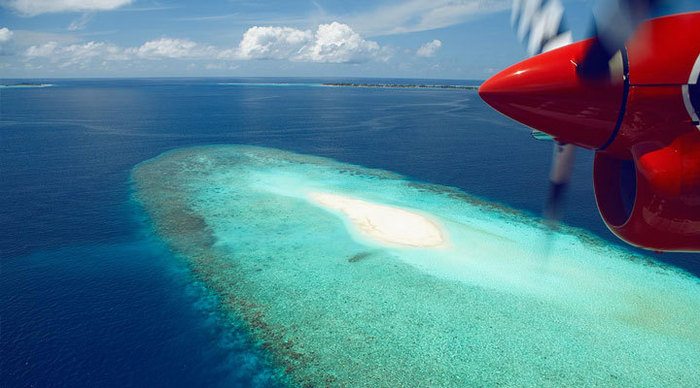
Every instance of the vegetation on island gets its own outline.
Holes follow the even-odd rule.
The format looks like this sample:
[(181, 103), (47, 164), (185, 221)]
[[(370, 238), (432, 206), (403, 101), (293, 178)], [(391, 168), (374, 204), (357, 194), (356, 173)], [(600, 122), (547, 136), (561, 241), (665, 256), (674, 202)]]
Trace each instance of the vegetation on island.
[(478, 90), (479, 86), (463, 85), (450, 85), (428, 84), (401, 84), (379, 83), (375, 84), (369, 83), (323, 83), (322, 86), (346, 87), (369, 88), (391, 88), (424, 89), (442, 89), (465, 90)]

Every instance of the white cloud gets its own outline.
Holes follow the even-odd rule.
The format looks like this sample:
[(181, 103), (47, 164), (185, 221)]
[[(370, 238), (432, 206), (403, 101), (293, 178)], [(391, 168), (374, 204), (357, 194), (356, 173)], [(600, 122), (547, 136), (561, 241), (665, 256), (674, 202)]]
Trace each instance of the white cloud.
[(304, 31), (287, 27), (260, 27), (256, 26), (246, 30), (238, 47), (238, 56), (242, 59), (287, 59), (298, 55), (301, 50), (312, 41), (313, 37), (311, 31)]
[(442, 42), (436, 39), (434, 41), (428, 42), (424, 44), (416, 51), (416, 55), (420, 57), (433, 57), (436, 53), (442, 46)]
[(24, 53), (25, 58), (29, 60), (38, 59), (44, 59), (54, 63), (60, 63), (64, 66), (77, 65), (85, 65), (92, 62), (115, 61), (124, 61), (138, 59), (147, 59), (151, 60), (162, 59), (204, 59), (217, 56), (216, 50), (212, 47), (200, 45), (191, 41), (182, 39), (163, 38), (146, 42), (140, 46), (126, 48), (103, 42), (90, 42), (77, 44), (63, 45), (53, 41), (39, 45), (30, 46)]
[(14, 34), (10, 29), (6, 27), (2, 27), (1, 29), (0, 27), (0, 55), (5, 55), (9, 52), (7, 50), (12, 51), (12, 50), (8, 48), (8, 44), (12, 45), (11, 41)]
[(364, 39), (347, 25), (336, 22), (319, 25), (314, 39), (311, 44), (305, 47), (296, 59), (299, 60), (306, 60), (314, 62), (337, 63), (353, 63), (364, 62), (379, 56), (382, 51), (378, 43)]
[(117, 60), (125, 60), (129, 59), (129, 55), (121, 48), (112, 44), (101, 42), (94, 42), (93, 41), (83, 44), (74, 44), (67, 47), (64, 49), (75, 62), (82, 62), (93, 59), (114, 61)]
[(208, 48), (199, 46), (198, 44), (192, 41), (183, 39), (162, 38), (155, 40), (149, 41), (137, 48), (126, 50), (141, 58), (151, 59), (168, 58), (187, 58), (191, 59), (206, 56)]
[(128, 51), (118, 46), (103, 42), (96, 42), (92, 41), (86, 43), (63, 46), (55, 42), (50, 42), (40, 45), (31, 46), (25, 52), (25, 57), (30, 60), (43, 58), (48, 60), (53, 63), (58, 63), (63, 67), (77, 65), (86, 65), (94, 61), (121, 61), (130, 59), (131, 57)]
[(378, 36), (430, 30), (442, 28), (462, 23), (478, 15), (506, 10), (511, 6), (511, 0), (411, 0), (380, 7), (366, 13), (358, 14), (346, 19), (348, 23), (352, 25), (361, 33), (367, 36)]
[(338, 22), (319, 25), (315, 33), (308, 30), (302, 30), (286, 27), (253, 27), (246, 31), (238, 47), (236, 55), (238, 59), (285, 59), (294, 61), (328, 63), (354, 63), (363, 62), (373, 59), (383, 59), (386, 55), (386, 50), (382, 49), (378, 43), (364, 39), (349, 26)]
[(133, 0), (10, 0), (4, 2), (3, 5), (12, 9), (20, 13), (28, 16), (32, 16), (45, 13), (103, 11), (112, 10), (130, 4)]
[(52, 41), (41, 45), (37, 45), (31, 46), (25, 51), (25, 56), (29, 58), (34, 58), (49, 57), (56, 51), (58, 47), (58, 42)]
[(4, 28), (0, 28), (0, 44), (3, 44), (8, 42), (12, 39), (13, 33), (11, 30), (6, 27), (2, 27)]
[(92, 14), (90, 13), (84, 13), (79, 18), (74, 20), (69, 24), (68, 29), (70, 31), (77, 31), (82, 30), (85, 28), (92, 18)]
[(160, 38), (146, 42), (140, 46), (132, 47), (123, 47), (105, 42), (94, 42), (67, 44), (63, 44), (53, 41), (31, 46), (24, 51), (24, 58), (28, 61), (42, 60), (57, 64), (63, 67), (70, 66), (79, 66), (84, 67), (90, 64), (102, 64), (117, 61), (131, 61), (141, 59), (153, 60), (164, 59), (209, 59), (218, 58), (219, 53), (214, 47), (201, 45), (195, 42), (185, 39)]
[[(13, 51), (14, 41), (13, 37), (14, 33), (10, 29), (6, 27), (2, 27), (0, 30), (0, 56), (11, 55)], [(0, 66), (1, 68), (6, 66)]]

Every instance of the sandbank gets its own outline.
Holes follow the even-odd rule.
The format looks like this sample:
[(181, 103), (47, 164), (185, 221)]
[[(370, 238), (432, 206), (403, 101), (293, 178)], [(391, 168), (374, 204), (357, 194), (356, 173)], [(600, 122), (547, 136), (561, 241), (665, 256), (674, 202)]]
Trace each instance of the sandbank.
[(312, 202), (326, 209), (337, 211), (344, 215), (351, 224), (356, 227), (361, 234), (383, 244), (425, 248), (445, 246), (445, 234), (440, 226), (435, 222), (420, 214), (399, 208), (370, 202), (341, 195), (315, 192), (308, 195)]

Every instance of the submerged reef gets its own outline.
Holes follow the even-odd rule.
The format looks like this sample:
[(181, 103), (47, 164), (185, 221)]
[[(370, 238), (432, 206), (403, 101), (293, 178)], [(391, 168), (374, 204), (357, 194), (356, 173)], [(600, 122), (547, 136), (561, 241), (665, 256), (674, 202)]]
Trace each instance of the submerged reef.
[(392, 173), (274, 149), (244, 146), (213, 146), (175, 150), (136, 166), (132, 175), (135, 196), (150, 216), (156, 232), (187, 260), (198, 277), (220, 297), (222, 310), (247, 322), (248, 328), (295, 383), (302, 386), (440, 386), (547, 385), (700, 386), (700, 282), (694, 277), (605, 242), (581, 230), (564, 227), (553, 233), (534, 218), (502, 206), (491, 205), (452, 188), (420, 183)]

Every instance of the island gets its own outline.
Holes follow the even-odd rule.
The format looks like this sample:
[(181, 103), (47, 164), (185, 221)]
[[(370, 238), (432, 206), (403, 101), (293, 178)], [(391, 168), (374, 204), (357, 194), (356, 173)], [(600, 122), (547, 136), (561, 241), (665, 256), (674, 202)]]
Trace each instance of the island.
[(7, 84), (0, 84), (0, 88), (8, 88), (6, 89), (15, 88), (43, 88), (55, 86), (54, 84), (46, 83), (19, 82), (21, 83)]
[(372, 203), (354, 198), (335, 194), (314, 192), (309, 194), (310, 199), (315, 203), (324, 208), (337, 211), (343, 214), (360, 233), (380, 243), (391, 245), (411, 247), (436, 247), (444, 245), (445, 241), (443, 232), (438, 224), (418, 213), (390, 206)]
[(371, 83), (323, 83), (322, 86), (337, 87), (371, 88), (407, 89), (436, 89), (459, 90), (478, 90), (479, 86), (477, 85), (451, 85), (429, 84), (402, 84), (380, 83), (375, 84)]
[(133, 196), (149, 217), (149, 226), (189, 267), (198, 281), (216, 296), (220, 309), (233, 324), (241, 323), (293, 386), (399, 387), (404, 386), (700, 386), (700, 330), (700, 285), (697, 278), (606, 241), (583, 230), (561, 225), (554, 231), (532, 215), (466, 193), (458, 189), (422, 182), (388, 171), (290, 151), (242, 145), (213, 145), (173, 150), (138, 165), (132, 173)]

